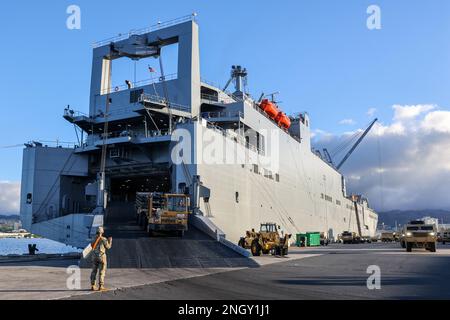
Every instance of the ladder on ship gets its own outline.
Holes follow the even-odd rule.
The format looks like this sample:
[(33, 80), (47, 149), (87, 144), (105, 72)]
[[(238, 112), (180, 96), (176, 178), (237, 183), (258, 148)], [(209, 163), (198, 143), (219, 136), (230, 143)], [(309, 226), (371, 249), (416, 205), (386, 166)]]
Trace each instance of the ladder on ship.
[(356, 219), (357, 224), (358, 232), (359, 237), (362, 237), (362, 233), (360, 219), (359, 217), (358, 206), (357, 202), (354, 198), (353, 200), (354, 205), (355, 209)]

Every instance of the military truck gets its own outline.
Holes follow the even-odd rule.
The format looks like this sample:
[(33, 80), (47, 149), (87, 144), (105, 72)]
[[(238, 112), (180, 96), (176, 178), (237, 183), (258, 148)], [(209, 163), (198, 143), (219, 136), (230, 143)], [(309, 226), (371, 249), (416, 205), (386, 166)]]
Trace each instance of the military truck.
[(432, 252), (436, 252), (437, 232), (435, 224), (426, 224), (422, 221), (412, 221), (404, 226), (402, 235), (400, 239), (401, 246), (406, 249), (407, 252), (411, 252), (413, 248), (424, 248)]
[(401, 231), (397, 231), (393, 233), (394, 241), (396, 242), (400, 241), (400, 240), (402, 233)]
[(381, 241), (384, 242), (394, 242), (395, 240), (395, 236), (394, 232), (382, 232), (381, 235)]
[(442, 242), (442, 244), (446, 244), (446, 242), (450, 242), (450, 231), (448, 230), (444, 230), (440, 232), (439, 242)]
[(291, 237), (290, 233), (283, 236), (280, 232), (280, 227), (276, 223), (272, 223), (261, 223), (259, 232), (257, 232), (253, 229), (250, 231), (246, 231), (246, 236), (241, 238), (238, 243), (238, 245), (246, 249), (250, 249), (253, 256), (260, 256), (262, 252), (262, 254), (268, 254), (284, 256), (288, 254), (289, 240)]
[(344, 244), (359, 243), (361, 242), (361, 239), (355, 232), (345, 231), (340, 235), (340, 239)]
[[(136, 197), (136, 206), (139, 224), (144, 227), (150, 236), (153, 236), (155, 232), (170, 232), (182, 237), (188, 229), (189, 201), (189, 196), (182, 194), (147, 193), (138, 193)], [(145, 201), (147, 205), (142, 205)]]

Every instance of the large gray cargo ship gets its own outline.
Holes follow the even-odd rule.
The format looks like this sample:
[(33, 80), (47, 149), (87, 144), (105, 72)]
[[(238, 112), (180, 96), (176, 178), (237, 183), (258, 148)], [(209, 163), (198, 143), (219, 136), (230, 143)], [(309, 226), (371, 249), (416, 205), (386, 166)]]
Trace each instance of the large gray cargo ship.
[[(109, 211), (118, 214), (132, 209), (137, 192), (159, 192), (188, 194), (191, 199), (192, 219), (220, 238), (236, 243), (246, 230), (258, 227), (261, 222), (276, 222), (288, 233), (322, 232), (332, 240), (344, 231), (356, 232), (363, 236), (371, 236), (375, 233), (378, 217), (363, 196), (347, 195), (344, 176), (331, 163), (312, 150), (309, 115), (304, 113), (288, 117), (278, 109), (275, 102), (264, 98), (252, 99), (245, 89), (247, 71), (239, 66), (233, 67), (229, 84), (224, 89), (211, 85), (201, 79), (198, 36), (198, 26), (194, 16), (190, 16), (94, 44), (89, 113), (85, 114), (68, 108), (64, 109), (64, 118), (79, 131), (79, 143), (72, 148), (52, 147), (32, 142), (24, 149), (21, 198), (21, 216), (24, 227), (33, 233), (78, 247), (84, 247), (91, 239), (97, 226), (107, 224)], [(125, 86), (112, 87), (112, 73), (114, 62), (119, 59), (139, 60), (151, 57), (159, 59), (161, 76), (153, 81), (127, 82)], [(177, 75), (164, 75), (162, 48), (174, 44), (178, 46)], [(236, 87), (233, 93), (227, 91), (232, 81)]]

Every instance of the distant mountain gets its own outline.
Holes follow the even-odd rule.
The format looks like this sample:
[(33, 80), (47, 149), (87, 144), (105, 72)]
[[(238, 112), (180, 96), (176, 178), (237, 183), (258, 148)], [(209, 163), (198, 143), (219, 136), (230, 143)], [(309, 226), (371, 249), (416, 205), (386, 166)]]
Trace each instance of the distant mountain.
[(20, 220), (20, 216), (16, 214), (6, 215), (8, 214), (0, 214), (0, 220), (6, 220), (11, 221), (15, 220), (19, 221)]
[(450, 224), (450, 210), (393, 210), (389, 211), (383, 212), (378, 212), (379, 219), (378, 222), (380, 224), (384, 223), (386, 225), (391, 226), (395, 226), (395, 223), (400, 224), (404, 224), (410, 221), (422, 218), (428, 216), (439, 219), (439, 223)]

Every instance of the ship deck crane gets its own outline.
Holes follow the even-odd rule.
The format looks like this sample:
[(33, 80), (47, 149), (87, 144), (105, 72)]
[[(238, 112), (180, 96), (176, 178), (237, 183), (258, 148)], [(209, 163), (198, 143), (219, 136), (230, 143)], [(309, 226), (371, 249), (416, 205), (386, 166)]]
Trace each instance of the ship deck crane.
[(371, 123), (352, 147), (337, 166), (336, 169), (339, 170), (348, 159), (362, 141), (372, 128), (374, 125), (378, 120), (376, 117)]

